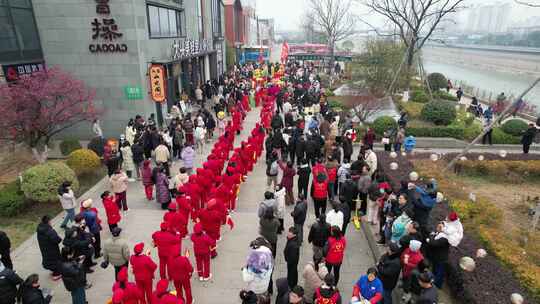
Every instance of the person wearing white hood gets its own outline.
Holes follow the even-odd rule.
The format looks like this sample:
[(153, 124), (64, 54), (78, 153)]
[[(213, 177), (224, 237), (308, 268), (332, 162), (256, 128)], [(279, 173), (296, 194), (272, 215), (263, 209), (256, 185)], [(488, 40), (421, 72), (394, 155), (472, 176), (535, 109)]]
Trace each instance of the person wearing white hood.
[(344, 158), (342, 163), (337, 172), (338, 184), (338, 190), (341, 190), (342, 185), (347, 179), (347, 175), (350, 175), (351, 173), (351, 165), (348, 159)]
[(446, 221), (439, 223), (436, 228), (436, 232), (433, 232), (430, 237), (426, 239), (426, 243), (427, 247), (426, 251), (429, 258), (433, 265), (434, 283), (439, 289), (443, 286), (446, 270), (448, 263), (448, 258), (450, 246), (457, 246), (461, 240), (463, 233), (462, 227), (456, 212), (451, 212)]
[(253, 291), (259, 298), (269, 296), (267, 295), (273, 293), (272, 275), (274, 262), (270, 245), (263, 237), (259, 237), (250, 243), (250, 251), (247, 258), (246, 266), (242, 270), (242, 278), (245, 283), (247, 283), (246, 291)]

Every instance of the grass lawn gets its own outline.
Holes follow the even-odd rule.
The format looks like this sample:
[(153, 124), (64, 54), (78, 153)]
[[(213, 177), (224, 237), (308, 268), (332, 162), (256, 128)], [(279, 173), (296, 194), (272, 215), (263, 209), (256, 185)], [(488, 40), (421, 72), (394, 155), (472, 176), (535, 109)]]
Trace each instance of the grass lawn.
[[(17, 215), (10, 217), (0, 217), (0, 230), (6, 232), (10, 238), (12, 243), (12, 248), (16, 248), (18, 246), (33, 234), (36, 230), (37, 225), (43, 215), (50, 215), (52, 218), (62, 211), (60, 203), (56, 201), (56, 202), (28, 204), (28, 207), (22, 212)], [(105, 168), (103, 167), (94, 174), (89, 175), (79, 176), (80, 188), (77, 194), (78, 197), (87, 191), (103, 178), (106, 174)]]

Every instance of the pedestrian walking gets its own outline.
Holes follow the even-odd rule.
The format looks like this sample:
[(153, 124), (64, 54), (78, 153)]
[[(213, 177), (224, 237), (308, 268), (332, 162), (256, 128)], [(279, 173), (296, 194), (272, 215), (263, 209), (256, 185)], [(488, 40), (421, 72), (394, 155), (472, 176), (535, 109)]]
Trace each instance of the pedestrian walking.
[(96, 208), (93, 208), (93, 203), (92, 199), (88, 199), (82, 202), (82, 208), (81, 215), (83, 216), (85, 223), (93, 237), (94, 257), (96, 259), (102, 256), (101, 251), (101, 237), (100, 233), (102, 228), (101, 227)]
[(275, 218), (273, 210), (270, 208), (265, 208), (263, 215), (259, 222), (259, 234), (263, 237), (270, 243), (273, 257), (275, 258), (276, 254), (277, 241), (280, 224), (279, 220)]
[(133, 155), (131, 147), (129, 141), (126, 140), (122, 145), (121, 149), (120, 150), (122, 157), (122, 168), (124, 172), (126, 172), (129, 181), (132, 182), (136, 180), (133, 177), (133, 173), (135, 170), (135, 165), (133, 159)]
[(0, 230), (0, 260), (4, 265), (6, 267), (13, 270), (13, 266), (10, 254), (11, 248), (11, 241), (7, 234), (3, 231)]
[(85, 268), (82, 264), (83, 264), (84, 259), (74, 255), (74, 252), (67, 247), (63, 247), (62, 252), (62, 261), (60, 265), (60, 272), (62, 276), (62, 280), (66, 290), (70, 292), (72, 299), (72, 304), (87, 304), (85, 289), (91, 287), (91, 285), (87, 283)]
[(277, 183), (277, 179), (279, 171), (278, 157), (277, 153), (273, 152), (270, 157), (267, 161), (266, 175), (267, 177), (267, 188), (272, 189), (276, 187)]
[[(128, 281), (128, 269), (126, 265), (119, 270), (112, 288), (113, 292), (113, 304), (116, 304), (115, 300), (120, 304), (132, 304), (144, 303), (145, 298), (142, 290), (140, 290), (136, 284)], [(120, 299), (115, 299), (115, 296), (119, 298)], [(120, 294), (121, 296), (117, 295)]]
[(308, 161), (303, 158), (299, 158), (298, 173), (298, 179), (297, 183), (298, 187), (298, 195), (302, 194), (303, 196), (307, 198), (308, 194), (308, 189), (311, 171), (310, 164), (309, 166)]
[(183, 162), (183, 166), (186, 170), (188, 175), (190, 175), (193, 173), (193, 169), (195, 156), (195, 152), (193, 148), (190, 144), (187, 144), (183, 149), (181, 155), (182, 160)]
[(382, 294), (383, 298), (383, 304), (393, 304), (392, 293), (398, 282), (401, 270), (400, 257), (401, 249), (397, 243), (390, 242), (386, 253), (381, 256), (377, 265), (378, 276), (382, 283), (383, 290)]
[(121, 209), (125, 212), (129, 211), (128, 210), (127, 197), (128, 177), (122, 170), (118, 168), (115, 173), (111, 176), (109, 180), (111, 188), (111, 190), (115, 195), (115, 200), (117, 204), (119, 209)]
[(155, 178), (156, 186), (156, 202), (161, 205), (161, 210), (166, 210), (168, 206), (171, 201), (171, 194), (169, 188), (169, 180), (166, 175), (165, 168), (161, 167), (157, 167), (159, 168)]
[(38, 225), (37, 230), (37, 235), (38, 243), (40, 250), (42, 258), (42, 267), (52, 272), (52, 279), (57, 281), (60, 277), (60, 274), (58, 268), (61, 258), (59, 245), (62, 240), (61, 238), (54, 229), (51, 225), (51, 218), (47, 215), (42, 217), (41, 221)]
[(284, 249), (284, 256), (287, 266), (287, 279), (288, 285), (291, 289), (297, 285), (298, 281), (298, 265), (300, 254), (300, 244), (297, 237), (298, 233), (295, 227), (290, 227), (288, 231), (286, 245)]
[(197, 270), (199, 277), (199, 281), (208, 281), (212, 278), (211, 270), (211, 266), (210, 255), (213, 248), (216, 247), (216, 242), (209, 236), (204, 232), (201, 223), (196, 223), (193, 228), (193, 233), (191, 236), (191, 240), (193, 243), (193, 248), (196, 260), (196, 264)]
[(305, 198), (302, 194), (298, 194), (298, 199), (291, 214), (292, 218), (293, 216), (294, 226), (297, 231), (297, 235), (298, 241), (301, 245), (303, 241), (303, 228), (307, 215), (307, 202)]
[(141, 179), (141, 171), (143, 162), (145, 159), (144, 154), (144, 150), (140, 139), (137, 139), (133, 145), (131, 145), (131, 151), (135, 169), (137, 179)]
[(528, 127), (528, 128), (523, 135), (521, 141), (522, 146), (523, 144), (523, 153), (528, 155), (531, 144), (532, 144), (537, 132), (537, 130), (534, 124), (530, 123)]
[(332, 226), (330, 232), (330, 236), (328, 239), (328, 244), (326, 245), (327, 251), (325, 259), (327, 268), (330, 273), (333, 269), (336, 287), (338, 283), (340, 275), (340, 269), (344, 256), (346, 248), (347, 242), (343, 236), (340, 229), (336, 226)]
[(143, 165), (141, 172), (142, 177), (142, 181), (146, 197), (148, 201), (150, 201), (154, 199), (153, 195), (153, 191), (154, 183), (152, 171), (151, 164), (150, 160), (144, 160)]
[(326, 214), (326, 222), (332, 226), (337, 226), (341, 231), (343, 228), (344, 216), (340, 208), (338, 207), (340, 207), (339, 203), (338, 203), (334, 201), (330, 204), (332, 205), (332, 209)]
[(316, 175), (314, 171), (314, 179), (312, 183), (311, 195), (314, 203), (315, 216), (319, 219), (320, 214), (326, 214), (326, 208), (328, 193), (328, 179), (326, 175), (322, 172)]
[(280, 168), (282, 171), (282, 178), (280, 184), (281, 187), (285, 188), (285, 202), (287, 206), (294, 204), (294, 195), (293, 191), (294, 179), (295, 174), (296, 176), (296, 171), (293, 167), (293, 163), (290, 161), (286, 163), (286, 164), (280, 161), (279, 164)]
[(130, 257), (130, 261), (129, 261), (132, 266), (132, 271), (134, 275), (136, 284), (139, 289), (144, 293), (146, 300), (147, 301), (143, 303), (152, 303), (152, 288), (155, 270), (157, 269), (157, 266), (150, 256), (150, 251), (143, 255), (144, 243), (139, 243), (134, 246), (134, 254)]
[(334, 277), (330, 272), (325, 276), (323, 285), (315, 290), (315, 299), (314, 303), (318, 304), (321, 303), (338, 304), (342, 302), (341, 296), (339, 291), (336, 287)]
[(171, 157), (170, 152), (168, 147), (166, 146), (164, 141), (160, 141), (162, 142), (156, 147), (155, 152), (155, 157), (156, 163), (158, 166), (160, 165), (164, 168), (166, 176), (170, 178), (170, 174), (169, 163)]
[(5, 304), (15, 304), (17, 300), (17, 295), (19, 286), (24, 282), (12, 269), (8, 268), (0, 261), (0, 293), (1, 297), (0, 299), (0, 303)]
[(181, 252), (181, 241), (179, 236), (171, 231), (169, 226), (167, 222), (162, 222), (160, 225), (160, 229), (152, 234), (152, 238), (154, 247), (157, 247), (159, 260), (159, 270), (161, 279), (167, 279), (167, 266), (172, 255), (176, 252)]
[(38, 274), (30, 274), (26, 279), (21, 285), (19, 291), (19, 301), (23, 304), (49, 304), (52, 299), (52, 294), (48, 294), (38, 287), (40, 287), (39, 276)]
[(278, 234), (281, 234), (284, 230), (284, 220), (286, 201), (286, 192), (285, 188), (280, 186), (276, 186), (276, 190), (274, 193), (274, 195), (276, 202), (277, 209), (276, 216), (280, 223)]
[(76, 199), (73, 191), (71, 188), (71, 182), (67, 181), (64, 181), (58, 190), (58, 195), (61, 205), (65, 212), (64, 218), (60, 226), (61, 228), (65, 229), (69, 223), (74, 221), (75, 215)]
[(122, 228), (116, 227), (111, 230), (112, 237), (106, 241), (103, 246), (103, 252), (104, 264), (101, 265), (105, 266), (112, 263), (115, 271), (115, 279), (117, 279), (119, 273), (122, 268), (127, 268), (129, 263), (130, 255), (130, 250), (127, 241), (121, 236)]
[(313, 256), (313, 261), (307, 263), (303, 270), (304, 285), (305, 295), (305, 299), (306, 303), (314, 303), (314, 297), (315, 290), (323, 285), (325, 276), (328, 274), (328, 270), (325, 264), (323, 255), (320, 253), (315, 253)]
[(195, 149), (197, 153), (201, 155), (204, 154), (204, 150), (206, 139), (206, 135), (207, 131), (204, 127), (199, 125), (195, 128), (194, 133), (194, 137), (196, 145)]
[(106, 213), (109, 230), (112, 232), (114, 228), (118, 227), (118, 223), (119, 223), (121, 219), (120, 210), (115, 200), (115, 196), (110, 193), (109, 191), (104, 191), (101, 195), (102, 202)]
[(312, 244), (313, 248), (313, 254), (319, 253), (323, 256), (323, 250), (330, 235), (331, 226), (326, 222), (326, 214), (321, 214), (317, 221), (311, 227), (308, 236), (308, 242)]

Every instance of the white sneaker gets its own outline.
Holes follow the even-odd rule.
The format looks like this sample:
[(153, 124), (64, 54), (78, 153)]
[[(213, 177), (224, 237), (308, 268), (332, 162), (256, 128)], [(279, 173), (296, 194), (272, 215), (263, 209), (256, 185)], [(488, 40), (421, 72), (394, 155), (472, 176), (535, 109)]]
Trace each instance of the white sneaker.
[(201, 282), (205, 281), (205, 278), (201, 277), (199, 277), (199, 281)]
[(212, 276), (211, 272), (208, 277), (203, 280), (207, 281), (211, 280)]

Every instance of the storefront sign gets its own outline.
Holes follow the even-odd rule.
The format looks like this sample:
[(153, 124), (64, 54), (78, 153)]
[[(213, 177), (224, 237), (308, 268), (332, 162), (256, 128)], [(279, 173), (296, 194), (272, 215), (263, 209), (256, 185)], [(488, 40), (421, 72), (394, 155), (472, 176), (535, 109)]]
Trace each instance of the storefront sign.
[[(108, 16), (101, 18), (96, 18), (90, 23), (92, 31), (92, 35), (91, 37), (96, 43), (89, 44), (89, 51), (92, 53), (125, 53), (128, 49), (127, 44), (123, 43), (117, 43), (116, 40), (121, 38), (124, 34), (119, 31), (119, 28), (114, 18), (110, 18), (111, 10), (109, 4), (112, 0), (95, 0), (96, 4), (96, 14)], [(98, 40), (104, 40), (101, 42)]]
[(45, 65), (44, 61), (39, 61), (41, 62), (27, 63), (18, 64), (10, 65), (2, 65), (3, 72), (7, 82), (12, 82), (17, 80), (20, 76), (33, 74), (32, 73), (45, 70)]
[(127, 100), (139, 100), (143, 99), (143, 97), (142, 88), (139, 86), (125, 86), (124, 89), (125, 96)]
[(151, 94), (152, 99), (156, 102), (163, 102), (166, 100), (165, 77), (165, 71), (164, 66), (160, 65), (151, 65), (149, 74), (150, 78), (150, 82)]
[(172, 49), (171, 56), (173, 60), (176, 60), (197, 55), (212, 50), (212, 45), (209, 39), (202, 39), (198, 41), (188, 38), (187, 38), (182, 41), (176, 39), (173, 43)]

